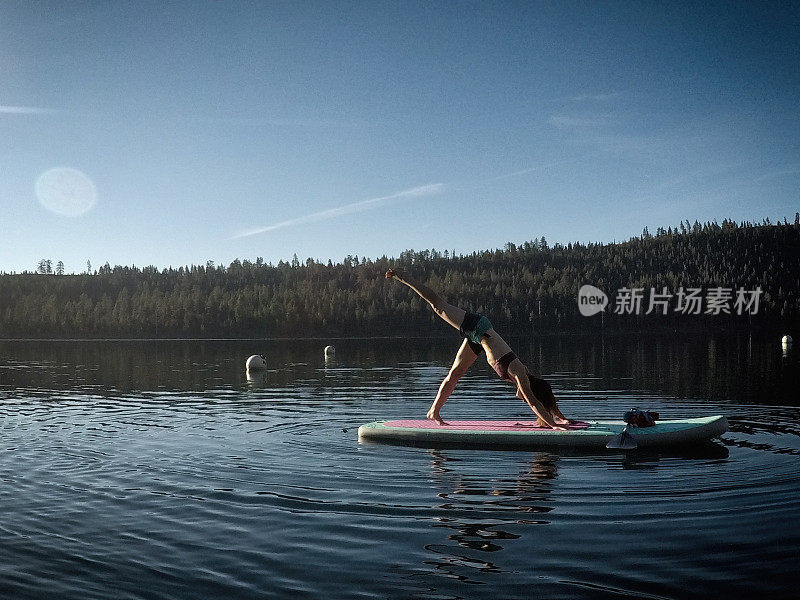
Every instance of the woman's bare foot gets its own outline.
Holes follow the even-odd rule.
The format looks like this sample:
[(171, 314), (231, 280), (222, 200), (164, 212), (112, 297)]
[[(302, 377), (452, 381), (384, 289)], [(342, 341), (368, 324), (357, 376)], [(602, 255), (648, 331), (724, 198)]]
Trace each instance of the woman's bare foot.
[(427, 419), (434, 421), (439, 425), (446, 425), (446, 424), (437, 412), (432, 411), (434, 410), (429, 410), (426, 416)]
[(388, 280), (388, 278), (393, 278), (402, 279), (402, 275), (403, 275), (401, 271), (397, 269), (388, 269), (386, 272), (385, 276)]

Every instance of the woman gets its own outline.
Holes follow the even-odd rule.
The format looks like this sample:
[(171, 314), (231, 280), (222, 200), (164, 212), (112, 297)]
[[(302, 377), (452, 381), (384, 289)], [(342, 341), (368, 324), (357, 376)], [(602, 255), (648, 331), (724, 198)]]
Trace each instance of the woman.
[(481, 353), (485, 351), (487, 361), (502, 379), (513, 383), (517, 389), (517, 397), (526, 402), (537, 416), (538, 425), (566, 431), (564, 426), (570, 423), (559, 410), (549, 385), (544, 381), (532, 375), (499, 334), (495, 331), (487, 318), (449, 304), (428, 287), (413, 281), (397, 268), (386, 271), (386, 278), (392, 278), (409, 287), (430, 304), (436, 314), (449, 324), (460, 331), (465, 338), (457, 354), (452, 367), (440, 386), (436, 397), (427, 414), (427, 418), (441, 425), (445, 424), (439, 414), (442, 407), (450, 396), (458, 381)]

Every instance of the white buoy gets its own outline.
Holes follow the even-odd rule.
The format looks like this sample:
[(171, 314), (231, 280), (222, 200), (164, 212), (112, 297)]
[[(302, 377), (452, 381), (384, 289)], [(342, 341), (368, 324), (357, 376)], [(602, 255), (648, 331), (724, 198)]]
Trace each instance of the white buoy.
[(247, 359), (246, 363), (246, 367), (247, 371), (258, 371), (266, 369), (267, 365), (265, 360), (262, 356), (258, 355), (252, 355)]
[(328, 358), (335, 356), (335, 347), (331, 345), (329, 345), (324, 348), (324, 355), (327, 359)]
[(793, 343), (793, 338), (789, 335), (784, 335), (782, 339), (782, 345), (785, 347), (791, 346)]

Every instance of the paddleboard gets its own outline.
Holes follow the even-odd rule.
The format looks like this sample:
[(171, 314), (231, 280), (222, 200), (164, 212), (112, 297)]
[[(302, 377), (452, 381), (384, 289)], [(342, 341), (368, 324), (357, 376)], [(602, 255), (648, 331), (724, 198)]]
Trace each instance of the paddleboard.
[[(495, 421), (446, 421), (444, 426), (429, 420), (394, 420), (373, 422), (361, 426), (358, 431), (359, 440), (429, 446), (445, 445), (523, 447), (605, 448), (607, 443), (621, 433), (626, 425), (624, 421), (593, 421), (577, 422), (564, 431), (538, 427), (535, 420)], [(693, 444), (719, 436), (728, 430), (728, 422), (724, 416), (705, 417), (658, 421), (655, 426), (644, 428), (631, 427), (628, 431), (634, 438), (639, 448)]]

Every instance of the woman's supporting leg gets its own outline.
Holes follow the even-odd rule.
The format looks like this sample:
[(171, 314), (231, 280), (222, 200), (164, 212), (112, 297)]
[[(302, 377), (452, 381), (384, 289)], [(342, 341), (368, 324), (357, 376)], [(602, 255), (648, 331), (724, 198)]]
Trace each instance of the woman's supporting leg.
[(466, 314), (464, 310), (448, 303), (429, 287), (414, 281), (408, 277), (405, 273), (391, 268), (386, 274), (386, 278), (393, 278), (407, 286), (417, 293), (421, 297), (430, 304), (435, 313), (449, 324), (459, 330)]
[(439, 414), (441, 409), (453, 391), (457, 383), (464, 374), (477, 358), (477, 356), (465, 339), (461, 345), (452, 366), (447, 375), (440, 385), (437, 395), (432, 404), (427, 414), (427, 418), (436, 422), (441, 425), (445, 424)]

